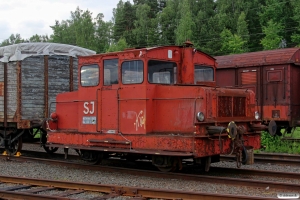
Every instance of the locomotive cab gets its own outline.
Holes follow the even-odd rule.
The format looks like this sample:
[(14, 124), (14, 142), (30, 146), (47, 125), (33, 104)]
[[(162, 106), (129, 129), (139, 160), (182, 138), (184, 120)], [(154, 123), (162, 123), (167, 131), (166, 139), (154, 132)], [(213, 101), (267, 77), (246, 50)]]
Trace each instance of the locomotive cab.
[(51, 119), (48, 135), (48, 147), (75, 148), (84, 160), (96, 163), (112, 154), (119, 155), (128, 159), (151, 158), (153, 164), (163, 171), (171, 171), (183, 167), (182, 160), (192, 158), (198, 164), (205, 164), (207, 170), (211, 162), (221, 154), (236, 151), (240, 162), (245, 152), (245, 146), (260, 148), (260, 122), (254, 119), (254, 92), (245, 90), (219, 88), (215, 87), (215, 72), (216, 66), (215, 59), (208, 55), (192, 48), (190, 42), (183, 46), (169, 46), (128, 50), (119, 52), (79, 57), (79, 82), (78, 91), (59, 94), (56, 100), (56, 112)]

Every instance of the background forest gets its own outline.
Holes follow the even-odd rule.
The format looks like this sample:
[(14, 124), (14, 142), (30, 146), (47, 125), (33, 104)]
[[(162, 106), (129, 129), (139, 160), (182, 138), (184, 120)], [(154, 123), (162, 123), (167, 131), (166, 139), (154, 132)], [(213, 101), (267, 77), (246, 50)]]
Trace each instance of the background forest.
[(298, 46), (300, 45), (300, 0), (133, 0), (133, 4), (128, 1), (124, 1), (120, 0), (113, 12), (113, 18), (109, 21), (104, 21), (104, 16), (100, 12), (95, 19), (89, 10), (84, 11), (78, 7), (75, 11), (71, 11), (71, 18), (60, 21), (55, 21), (51, 27), (53, 31), (53, 35), (34, 35), (28, 39), (23, 39), (20, 34), (13, 34), (7, 39), (0, 43), (0, 46), (4, 46), (24, 42), (51, 42), (69, 44), (78, 46), (94, 50), (98, 53), (121, 50), (132, 47), (144, 47), (166, 45), (181, 45), (184, 41), (188, 40), (192, 41), (195, 47), (213, 56), (265, 50)]

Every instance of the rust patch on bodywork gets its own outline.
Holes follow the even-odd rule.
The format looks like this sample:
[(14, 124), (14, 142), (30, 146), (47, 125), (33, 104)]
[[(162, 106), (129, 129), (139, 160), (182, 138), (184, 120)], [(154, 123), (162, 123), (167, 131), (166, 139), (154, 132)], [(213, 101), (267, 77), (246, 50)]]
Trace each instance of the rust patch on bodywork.
[(4, 82), (0, 82), (0, 96), (4, 96)]

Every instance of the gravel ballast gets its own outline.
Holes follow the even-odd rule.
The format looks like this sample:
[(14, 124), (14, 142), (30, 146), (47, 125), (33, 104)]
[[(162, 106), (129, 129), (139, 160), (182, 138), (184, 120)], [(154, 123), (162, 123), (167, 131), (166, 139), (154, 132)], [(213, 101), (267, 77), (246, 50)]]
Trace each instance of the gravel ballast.
[[(0, 161), (1, 175), (6, 176), (10, 176), (34, 178), (40, 178), (44, 179), (77, 182), (93, 183), (126, 186), (162, 189), (180, 190), (189, 191), (211, 193), (245, 195), (255, 196), (272, 197), (277, 198), (277, 193), (284, 192), (290, 192), (288, 191), (280, 191), (270, 188), (261, 188), (243, 187), (221, 184), (215, 184), (192, 181), (172, 179), (165, 179), (157, 177), (155, 178), (131, 175), (123, 173), (114, 173), (99, 171), (82, 170), (68, 167), (56, 166), (39, 163), (29, 162), (8, 161), (2, 158)], [(242, 166), (242, 168), (289, 172), (294, 172), (299, 173), (300, 169), (293, 166), (282, 166), (266, 164), (255, 164), (251, 165)], [(211, 166), (235, 167), (236, 163), (222, 161), (224, 162), (214, 163)], [(272, 181), (267, 177), (261, 177), (261, 180)], [(27, 148), (25, 144), (23, 149), (28, 149), (33, 150), (31, 146)], [(33, 148), (39, 148), (42, 150), (39, 146)]]

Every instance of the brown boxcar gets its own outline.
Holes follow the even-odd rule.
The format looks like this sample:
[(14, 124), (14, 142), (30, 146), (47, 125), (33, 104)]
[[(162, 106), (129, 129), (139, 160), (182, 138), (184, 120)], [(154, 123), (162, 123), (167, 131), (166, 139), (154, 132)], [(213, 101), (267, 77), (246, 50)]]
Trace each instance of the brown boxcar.
[(300, 48), (287, 48), (285, 49), (281, 49), (264, 51), (222, 56), (215, 57), (218, 63), (216, 81), (218, 86), (228, 86), (244, 88), (253, 90), (256, 94), (256, 109), (264, 123), (270, 127), (268, 129), (271, 135), (277, 134), (281, 136), (280, 129), (285, 128), (287, 132), (290, 132), (292, 127), (300, 126), (300, 94), (298, 90), (299, 89), (300, 81), (299, 74), (300, 76)]
[(182, 159), (193, 158), (195, 163), (203, 165), (208, 169), (211, 162), (217, 161), (221, 153), (236, 152), (238, 164), (246, 160), (245, 146), (250, 146), (255, 149), (260, 148), (260, 121), (254, 120), (255, 96), (252, 90), (215, 88), (215, 59), (208, 55), (192, 48), (188, 41), (185, 46), (167, 46), (129, 50), (89, 56), (79, 57), (79, 87), (78, 91), (57, 94), (56, 102), (57, 108), (56, 113), (52, 113), (47, 139), (49, 147), (61, 147), (66, 149), (73, 148), (77, 150), (82, 159), (92, 162), (98, 162), (105, 156), (121, 156), (129, 159), (146, 158), (152, 159), (153, 164), (163, 171), (173, 170), (177, 167), (182, 168)]
[(90, 55), (96, 53), (90, 50), (74, 46), (61, 44), (49, 43), (23, 43), (3, 47), (0, 47), (0, 130), (1, 146), (5, 146), (10, 153), (14, 153), (21, 148), (22, 142), (22, 138), (33, 138), (38, 133), (44, 119), (50, 116), (48, 113), (55, 110), (55, 105), (50, 105), (50, 102), (55, 100), (56, 95), (63, 92), (77, 90), (78, 83), (77, 78), (78, 62), (77, 55)]

